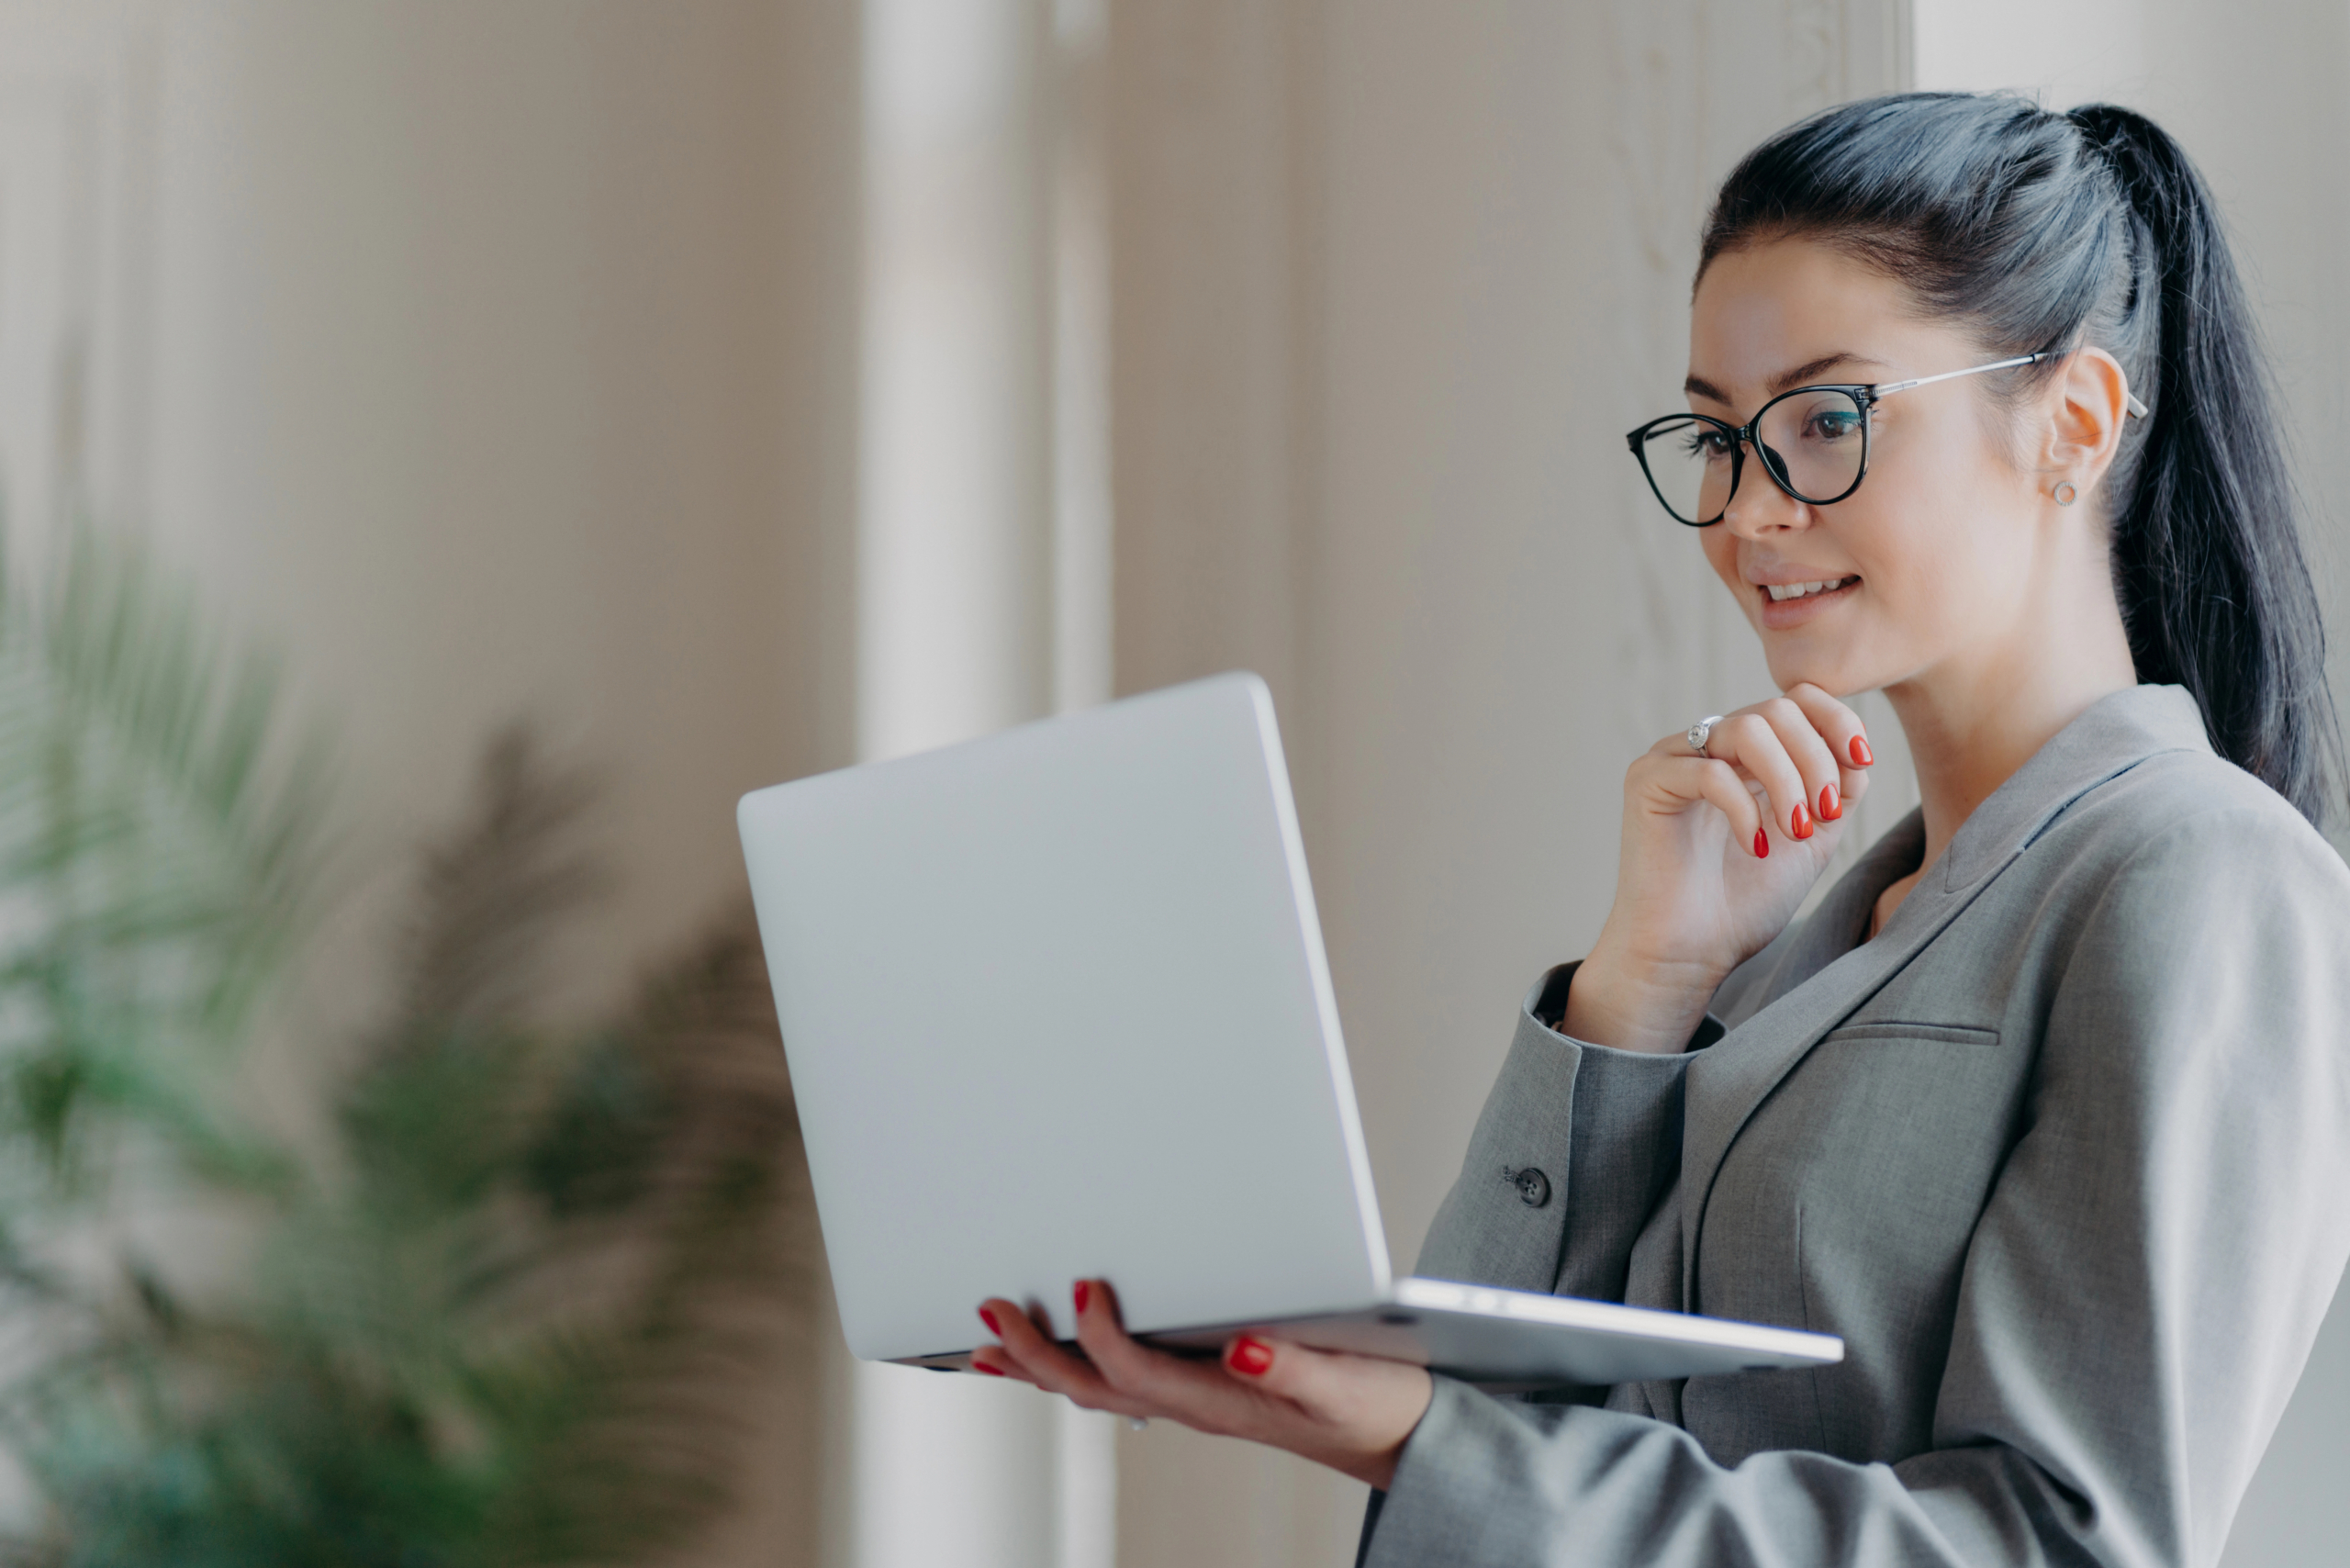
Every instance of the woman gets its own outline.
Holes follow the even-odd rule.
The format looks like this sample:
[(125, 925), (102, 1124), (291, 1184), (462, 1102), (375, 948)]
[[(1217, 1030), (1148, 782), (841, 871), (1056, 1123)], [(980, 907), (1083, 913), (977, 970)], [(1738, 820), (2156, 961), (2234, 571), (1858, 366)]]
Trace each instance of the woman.
[[(2350, 1254), (2350, 873), (2312, 827), (2341, 781), (2319, 629), (2262, 365), (2210, 195), (2175, 142), (2140, 116), (2105, 106), (2057, 116), (2012, 98), (1916, 94), (1839, 107), (1777, 136), (1731, 174), (1708, 220), (1693, 305), (1689, 407), (1632, 433), (1652, 486), (1748, 612), (1785, 695), (1662, 740), (1629, 767), (1617, 902), (1591, 954), (1539, 982), (1418, 1272), (1807, 1327), (1845, 1337), (1841, 1365), (1500, 1399), (1414, 1368), (1237, 1338), (1218, 1367), (1176, 1361), (1126, 1338), (1102, 1282), (1077, 1286), (1081, 1360), (1057, 1350), (1006, 1300), (985, 1304), (1001, 1340), (979, 1363), (1099, 1407), (1277, 1443), (1378, 1487), (1363, 1550), (1368, 1563), (2212, 1563)], [(1914, 753), (1923, 803), (1790, 926), (1869, 778), (1870, 745), (1843, 694), (1884, 689)], [(1529, 1206), (1502, 1175), (1529, 1163), (1552, 1173), (1558, 1197)]]

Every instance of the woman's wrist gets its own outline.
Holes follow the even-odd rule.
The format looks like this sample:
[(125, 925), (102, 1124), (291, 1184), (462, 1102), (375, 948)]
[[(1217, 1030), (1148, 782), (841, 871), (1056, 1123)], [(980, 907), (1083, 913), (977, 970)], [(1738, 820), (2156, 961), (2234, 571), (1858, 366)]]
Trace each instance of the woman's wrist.
[(1604, 937), (1572, 977), (1560, 1027), (1570, 1037), (1616, 1049), (1658, 1054), (1674, 1054), (1684, 1050), (1701, 1023), (1722, 976), (1699, 964), (1643, 964), (1613, 951)]
[(1392, 1490), (1396, 1471), (1399, 1467), (1404, 1442), (1399, 1441), (1383, 1452), (1346, 1462), (1336, 1463), (1332, 1467), (1378, 1491)]

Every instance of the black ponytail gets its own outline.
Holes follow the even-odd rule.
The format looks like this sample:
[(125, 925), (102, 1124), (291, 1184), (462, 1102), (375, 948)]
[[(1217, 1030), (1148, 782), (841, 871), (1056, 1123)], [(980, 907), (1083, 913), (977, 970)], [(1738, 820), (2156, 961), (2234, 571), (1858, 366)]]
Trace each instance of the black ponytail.
[[(1988, 351), (2003, 355), (2096, 345), (2114, 354), (2150, 417), (2129, 421), (2105, 484), (2118, 596), (2141, 681), (2180, 684), (2196, 698), (2214, 747), (2322, 824), (2344, 780), (2342, 738), (2326, 681), (2319, 601), (2304, 558), (2275, 396), (2250, 310), (2209, 189), (2178, 144), (2142, 115), (2103, 104), (2058, 115), (2010, 95), (1912, 94), (1841, 106), (1789, 129), (1751, 152), (1726, 180), (1706, 229), (1700, 272), (1723, 252), (1785, 234), (1815, 235), (1904, 280), (1932, 311), (1972, 322)], [(2048, 364), (2017, 374), (2016, 392), (2056, 369)]]

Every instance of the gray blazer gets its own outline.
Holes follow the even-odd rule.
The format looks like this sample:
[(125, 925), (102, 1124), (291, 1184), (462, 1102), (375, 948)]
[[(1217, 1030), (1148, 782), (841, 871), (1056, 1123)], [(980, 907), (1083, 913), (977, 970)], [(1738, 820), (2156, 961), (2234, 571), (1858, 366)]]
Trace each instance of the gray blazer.
[[(2105, 699), (2068, 726), (1975, 812), (1874, 941), (1860, 941), (1879, 890), (1919, 864), (1923, 829), (1915, 814), (1886, 835), (1815, 910), (1729, 978), (1691, 1049), (1677, 1058), (1616, 1052), (1556, 1032), (1572, 967), (1539, 983), (1417, 1268), (1422, 1274), (1793, 1326), (1844, 1337), (1842, 1364), (1503, 1400), (1443, 1378), (1371, 1523), (1363, 1560), (1374, 1568), (1432, 1564), (2212, 1564), (2232, 1517), (2301, 1369), (2350, 1250), (2350, 871), (2288, 803), (2210, 751), (2195, 704), (2179, 688), (2143, 687)], [(1545, 1170), (1550, 1196), (1531, 1206), (1505, 1172)]]

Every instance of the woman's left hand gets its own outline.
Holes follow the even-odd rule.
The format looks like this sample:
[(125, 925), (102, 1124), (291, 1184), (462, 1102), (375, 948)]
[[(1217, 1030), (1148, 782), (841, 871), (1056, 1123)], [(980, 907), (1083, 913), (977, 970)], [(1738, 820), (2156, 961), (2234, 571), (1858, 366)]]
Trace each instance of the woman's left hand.
[(1383, 1489), (1391, 1484), (1400, 1451), (1429, 1405), (1434, 1384), (1425, 1369), (1400, 1362), (1312, 1349), (1242, 1334), (1233, 1338), (1215, 1362), (1182, 1358), (1140, 1345), (1123, 1329), (1114, 1295), (1102, 1281), (1080, 1281), (1072, 1291), (1080, 1358), (1062, 1349), (1014, 1303), (991, 1297), (979, 1310), (1001, 1345), (980, 1347), (971, 1357), (979, 1371), (1021, 1379), (1087, 1408), (1134, 1417), (1164, 1417), (1207, 1433), (1238, 1437), (1284, 1449)]

